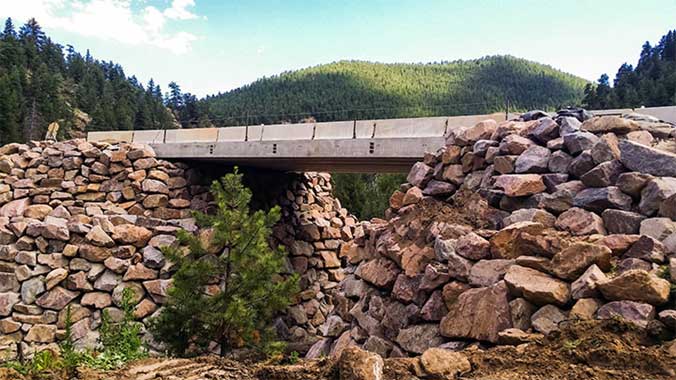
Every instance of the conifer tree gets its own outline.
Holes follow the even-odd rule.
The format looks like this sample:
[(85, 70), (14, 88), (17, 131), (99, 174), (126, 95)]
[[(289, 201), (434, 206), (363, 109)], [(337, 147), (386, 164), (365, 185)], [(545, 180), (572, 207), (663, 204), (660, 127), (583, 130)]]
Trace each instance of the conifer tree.
[(272, 340), (270, 325), (273, 315), (288, 306), (290, 298), (297, 290), (298, 275), (281, 276), (284, 265), (284, 253), (281, 247), (271, 249), (269, 241), (272, 227), (280, 219), (280, 210), (277, 205), (267, 212), (261, 210), (253, 212), (249, 209), (252, 193), (242, 185), (242, 176), (235, 167), (234, 172), (213, 183), (211, 189), (217, 208), (213, 215), (194, 213), (199, 226), (211, 228), (197, 237), (185, 231), (179, 232), (178, 237), (181, 243), (189, 248), (187, 253), (175, 248), (164, 248), (165, 253), (177, 266), (165, 308), (154, 321), (151, 329), (156, 339), (165, 342), (172, 353), (180, 355), (204, 352), (211, 341), (220, 345), (221, 356), (242, 345), (262, 345)]

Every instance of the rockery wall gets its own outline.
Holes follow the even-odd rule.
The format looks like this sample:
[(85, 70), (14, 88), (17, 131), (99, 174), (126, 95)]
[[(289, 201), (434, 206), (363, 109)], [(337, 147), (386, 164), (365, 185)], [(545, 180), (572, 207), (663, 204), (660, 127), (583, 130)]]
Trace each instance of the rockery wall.
[(325, 337), (314, 345), (307, 356), (338, 355), (348, 346), (358, 346), (385, 356), (419, 355), (432, 346), (455, 350), (471, 345), (516, 344), (538, 340), (558, 329), (568, 319), (621, 318), (662, 339), (673, 338), (676, 327), (676, 308), (672, 290), (676, 281), (676, 134), (673, 126), (638, 114), (592, 118), (583, 110), (563, 110), (553, 116), (538, 111), (526, 113), (519, 119), (498, 124), (491, 120), (451, 132), (446, 147), (415, 164), (401, 188), (392, 195), (386, 219), (361, 223), (353, 241), (341, 247), (346, 276), (334, 297), (335, 308), (320, 330)]
[[(17, 356), (18, 343), (25, 354), (54, 345), (64, 334), (66, 311), (70, 306), (73, 324), (72, 333), (77, 345), (91, 347), (96, 344), (102, 311), (107, 311), (114, 321), (122, 317), (120, 308), (124, 288), (133, 290), (134, 316), (145, 324), (161, 308), (171, 284), (172, 264), (165, 259), (160, 247), (177, 244), (175, 232), (181, 228), (206, 236), (208, 231), (196, 229), (190, 210), (207, 211), (211, 200), (204, 174), (186, 165), (157, 159), (151, 147), (137, 144), (101, 144), (72, 140), (58, 143), (13, 144), (0, 148), (0, 347), (1, 359), (11, 359)], [(302, 290), (287, 314), (279, 318), (275, 324), (282, 337), (291, 340), (298, 349), (305, 350), (316, 341), (317, 330), (330, 310), (330, 295), (342, 278), (338, 250), (343, 242), (352, 238), (355, 221), (331, 194), (330, 176), (325, 173), (283, 174), (282, 187), (267, 200), (267, 204), (279, 204), (282, 208), (282, 221), (275, 227), (273, 242), (286, 245), (289, 252), (288, 271), (300, 272)], [(146, 335), (151, 348), (162, 349)]]

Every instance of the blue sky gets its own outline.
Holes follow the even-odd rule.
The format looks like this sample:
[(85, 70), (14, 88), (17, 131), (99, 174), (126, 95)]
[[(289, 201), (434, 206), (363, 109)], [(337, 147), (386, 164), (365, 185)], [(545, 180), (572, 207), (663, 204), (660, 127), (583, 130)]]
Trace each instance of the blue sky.
[(355, 59), (385, 62), (425, 62), (476, 58), (487, 55), (508, 54), (544, 63), (591, 80), (597, 79), (604, 71), (613, 77), (620, 64), (626, 61), (634, 64), (646, 39), (653, 43), (670, 29), (676, 29), (676, 0), (578, 0), (574, 1), (536, 0), (285, 0), (0, 0), (0, 18), (13, 17), (18, 25), (34, 15), (53, 39), (63, 44), (71, 44), (83, 52), (88, 48), (96, 58), (121, 63), (129, 76), (133, 74), (145, 82), (152, 77), (166, 89), (166, 84), (174, 79), (183, 89), (201, 96), (235, 88), (261, 77), (299, 68), (345, 59)]

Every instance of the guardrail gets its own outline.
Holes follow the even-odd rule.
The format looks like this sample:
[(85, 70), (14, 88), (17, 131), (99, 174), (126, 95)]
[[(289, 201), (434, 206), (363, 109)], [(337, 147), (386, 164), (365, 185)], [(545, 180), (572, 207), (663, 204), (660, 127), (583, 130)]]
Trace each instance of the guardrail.
[[(491, 114), (442, 117), (437, 117), (344, 121), (293, 124), (257, 125), (235, 127), (125, 131), (104, 131), (88, 132), (87, 140), (92, 141), (121, 141), (154, 144), (164, 144), (192, 142), (243, 142), (266, 141), (329, 140), (395, 138), (445, 137), (451, 128), (473, 125), (482, 120), (491, 119), (498, 121), (514, 118), (519, 114), (495, 113)], [(598, 115), (620, 115), (624, 113), (637, 112), (653, 116), (672, 123), (676, 123), (676, 106), (629, 109), (593, 110), (589, 112)]]

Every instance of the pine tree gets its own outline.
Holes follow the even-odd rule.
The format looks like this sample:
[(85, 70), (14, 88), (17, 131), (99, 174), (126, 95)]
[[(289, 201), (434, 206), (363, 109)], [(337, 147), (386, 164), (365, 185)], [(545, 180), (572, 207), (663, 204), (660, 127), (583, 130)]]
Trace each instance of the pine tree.
[(151, 329), (156, 339), (165, 342), (173, 354), (184, 355), (191, 351), (204, 352), (211, 341), (219, 343), (221, 355), (246, 344), (259, 346), (271, 340), (270, 325), (273, 315), (288, 306), (290, 297), (297, 291), (298, 275), (292, 275), (283, 280), (281, 273), (284, 266), (284, 254), (282, 248), (270, 248), (269, 241), (272, 226), (280, 220), (280, 208), (276, 206), (267, 212), (261, 210), (253, 212), (249, 209), (252, 193), (242, 185), (242, 176), (235, 167), (234, 172), (213, 183), (211, 189), (216, 205), (215, 215), (195, 213), (198, 225), (211, 228), (198, 237), (182, 230), (178, 235), (180, 242), (189, 247), (187, 254), (176, 248), (164, 248), (165, 253), (177, 266), (165, 308), (154, 321)]

